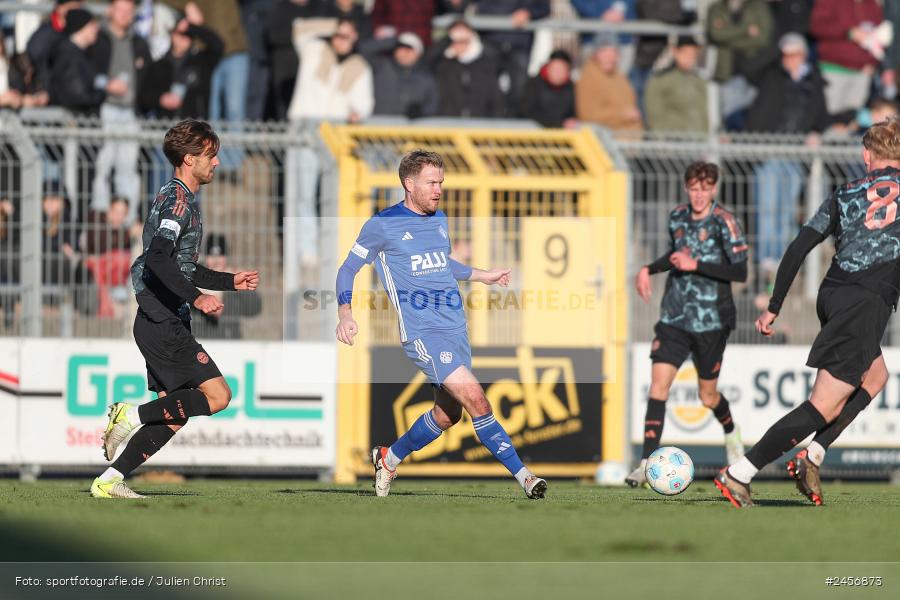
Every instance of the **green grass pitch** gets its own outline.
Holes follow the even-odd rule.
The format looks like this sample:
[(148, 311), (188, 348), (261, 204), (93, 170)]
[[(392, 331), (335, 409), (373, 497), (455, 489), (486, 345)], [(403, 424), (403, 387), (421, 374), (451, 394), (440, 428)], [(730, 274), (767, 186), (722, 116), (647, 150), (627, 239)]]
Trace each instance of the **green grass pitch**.
[[(1, 561), (226, 562), (231, 565), (209, 565), (237, 577), (228, 590), (237, 598), (248, 584), (260, 598), (279, 597), (285, 578), (293, 580), (300, 598), (352, 597), (359, 593), (394, 598), (488, 597), (493, 589), (503, 597), (555, 596), (600, 598), (599, 589), (627, 598), (665, 598), (659, 585), (691, 587), (690, 598), (722, 597), (720, 585), (729, 586), (728, 598), (813, 598), (900, 597), (900, 563), (900, 544), (900, 487), (875, 484), (826, 483), (826, 506), (814, 508), (787, 483), (761, 483), (754, 486), (759, 507), (737, 511), (721, 498), (710, 481), (696, 481), (683, 495), (667, 498), (644, 489), (605, 488), (553, 480), (546, 500), (528, 501), (513, 481), (413, 481), (400, 478), (387, 499), (375, 498), (369, 483), (343, 486), (307, 481), (190, 480), (180, 484), (134, 484), (136, 490), (151, 496), (147, 501), (94, 500), (87, 492), (89, 481), (0, 481), (0, 553)], [(877, 576), (886, 578), (880, 588), (826, 588), (824, 576)], [(423, 595), (414, 591), (435, 577), (447, 583)], [(380, 582), (393, 592), (389, 595), (370, 594)]]

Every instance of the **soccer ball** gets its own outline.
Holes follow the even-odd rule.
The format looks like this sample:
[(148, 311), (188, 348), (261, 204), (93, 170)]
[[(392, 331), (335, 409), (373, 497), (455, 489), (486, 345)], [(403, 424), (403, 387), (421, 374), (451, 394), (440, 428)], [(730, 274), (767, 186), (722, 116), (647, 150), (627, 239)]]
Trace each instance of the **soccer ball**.
[(666, 446), (659, 448), (650, 455), (647, 461), (645, 472), (647, 481), (653, 490), (664, 495), (676, 495), (685, 491), (691, 483), (694, 476), (694, 468), (692, 460), (686, 452), (674, 446)]

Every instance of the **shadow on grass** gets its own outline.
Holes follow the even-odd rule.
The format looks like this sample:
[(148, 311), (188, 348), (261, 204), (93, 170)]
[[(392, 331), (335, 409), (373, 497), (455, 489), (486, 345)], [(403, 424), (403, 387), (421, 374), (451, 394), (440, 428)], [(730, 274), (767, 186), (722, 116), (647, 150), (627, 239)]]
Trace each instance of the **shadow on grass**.
[(695, 550), (695, 545), (685, 542), (680, 542), (670, 543), (659, 540), (630, 540), (626, 541), (612, 543), (607, 545), (608, 549), (617, 554), (627, 554), (664, 553), (676, 554), (680, 555), (693, 553)]
[[(426, 496), (456, 498), (488, 499), (503, 500), (509, 500), (509, 497), (478, 494), (452, 493), (420, 491), (394, 491), (389, 495), (394, 496), (399, 496), (422, 497)], [(278, 493), (289, 494), (302, 494), (306, 493), (354, 495), (362, 497), (368, 496), (375, 497), (374, 491), (363, 489), (333, 489), (325, 488), (317, 489), (286, 489), (278, 490)]]
[[(203, 494), (193, 491), (137, 491), (142, 495), (148, 497), (202, 497)], [(90, 490), (81, 490), (77, 494), (82, 497), (90, 497)], [(123, 502), (123, 499), (97, 499), (100, 500), (111, 500), (119, 502)], [(134, 503), (136, 499), (126, 499), (127, 502)]]

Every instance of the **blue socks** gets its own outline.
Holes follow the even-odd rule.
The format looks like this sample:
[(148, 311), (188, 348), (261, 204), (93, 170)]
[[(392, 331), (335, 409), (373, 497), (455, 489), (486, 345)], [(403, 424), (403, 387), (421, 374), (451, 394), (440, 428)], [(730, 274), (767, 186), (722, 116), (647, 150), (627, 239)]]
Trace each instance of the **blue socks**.
[(496, 458), (504, 465), (517, 480), (527, 472), (514, 447), (508, 435), (502, 427), (496, 420), (494, 414), (490, 413), (482, 416), (473, 418), (473, 425), (478, 439), (490, 452)]
[[(424, 447), (436, 439), (441, 435), (442, 431), (435, 422), (432, 414), (432, 410), (430, 409), (418, 418), (411, 428), (390, 447), (390, 451), (397, 460), (397, 464), (408, 456), (411, 452), (416, 451)], [(396, 468), (396, 465), (388, 465), (389, 468)]]
[[(530, 473), (523, 465), (507, 433), (497, 421), (493, 414), (489, 414), (473, 418), (473, 424), (477, 438), (493, 456), (499, 460), (522, 485)], [(442, 431), (434, 420), (432, 411), (428, 410), (416, 420), (412, 427), (391, 446), (385, 458), (386, 467), (394, 469), (411, 453), (424, 447), (439, 437)]]

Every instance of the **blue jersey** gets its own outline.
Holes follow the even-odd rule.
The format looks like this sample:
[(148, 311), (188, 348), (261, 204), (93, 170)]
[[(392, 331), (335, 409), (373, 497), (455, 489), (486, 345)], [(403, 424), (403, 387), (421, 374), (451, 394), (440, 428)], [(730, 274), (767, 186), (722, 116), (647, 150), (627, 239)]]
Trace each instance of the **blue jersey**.
[(437, 332), (450, 334), (467, 331), (463, 302), (456, 279), (467, 279), (471, 271), (450, 259), (451, 249), (447, 216), (440, 210), (430, 215), (419, 215), (399, 203), (375, 215), (365, 223), (342, 269), (349, 267), (354, 274), (364, 264), (374, 264), (382, 284), (398, 314), (400, 338), (404, 342)]

